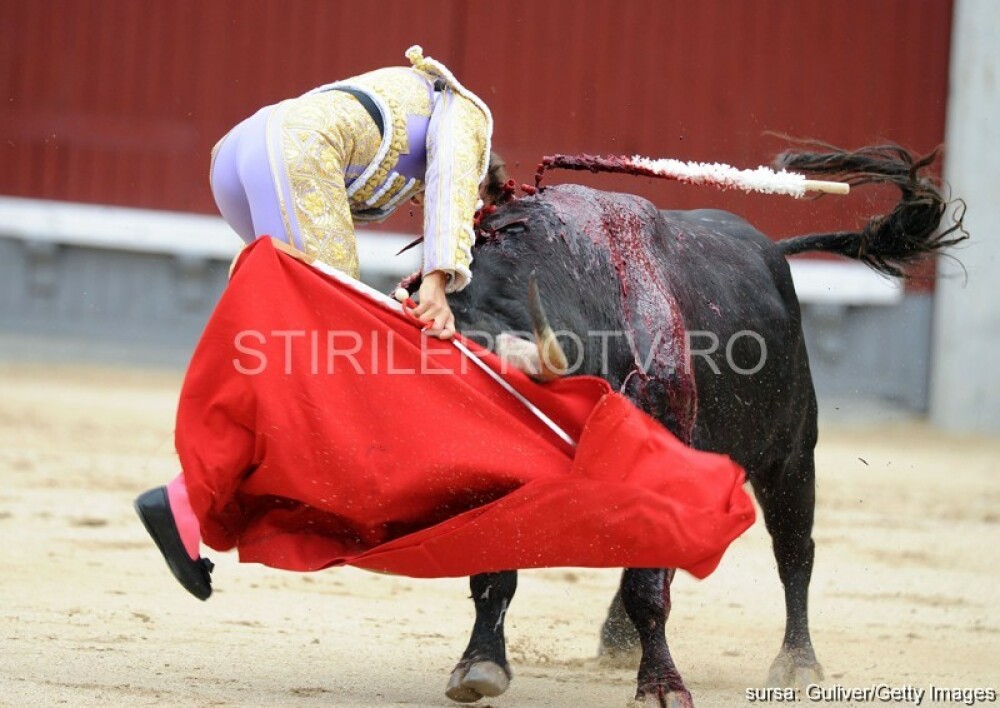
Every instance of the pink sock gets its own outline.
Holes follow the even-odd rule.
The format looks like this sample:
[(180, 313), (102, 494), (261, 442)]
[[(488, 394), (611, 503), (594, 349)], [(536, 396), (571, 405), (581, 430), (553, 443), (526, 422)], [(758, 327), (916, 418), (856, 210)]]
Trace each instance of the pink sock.
[(174, 520), (187, 553), (193, 560), (197, 560), (200, 556), (199, 550), (200, 546), (200, 524), (191, 506), (185, 482), (181, 473), (166, 486), (167, 494)]

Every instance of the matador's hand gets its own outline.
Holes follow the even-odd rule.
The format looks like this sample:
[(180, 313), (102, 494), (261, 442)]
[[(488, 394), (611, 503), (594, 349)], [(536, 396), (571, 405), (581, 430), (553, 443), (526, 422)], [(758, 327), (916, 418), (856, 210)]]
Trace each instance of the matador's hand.
[(424, 275), (419, 291), (419, 303), (412, 313), (421, 320), (434, 322), (425, 332), (430, 335), (443, 339), (451, 339), (455, 333), (455, 319), (445, 296), (445, 288), (447, 281), (447, 274), (441, 271), (434, 271)]

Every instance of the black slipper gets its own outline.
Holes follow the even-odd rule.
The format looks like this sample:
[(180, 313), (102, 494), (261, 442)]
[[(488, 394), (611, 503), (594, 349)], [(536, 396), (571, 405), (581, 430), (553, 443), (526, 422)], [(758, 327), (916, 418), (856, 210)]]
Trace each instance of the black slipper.
[(134, 507), (147, 531), (159, 549), (172, 573), (185, 589), (200, 600), (207, 600), (212, 592), (210, 572), (214, 569), (214, 564), (206, 558), (191, 559), (184, 546), (172, 514), (167, 493), (165, 487), (158, 487), (147, 491), (137, 497), (134, 503)]

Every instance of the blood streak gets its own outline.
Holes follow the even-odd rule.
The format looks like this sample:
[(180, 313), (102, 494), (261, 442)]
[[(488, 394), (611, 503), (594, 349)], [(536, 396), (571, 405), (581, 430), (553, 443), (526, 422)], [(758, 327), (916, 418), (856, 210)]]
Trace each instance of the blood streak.
[(616, 272), (624, 324), (634, 360), (631, 391), (641, 396), (652, 395), (660, 385), (666, 393), (682, 437), (687, 435), (689, 441), (695, 418), (696, 392), (686, 344), (686, 331), (680, 311), (671, 289), (669, 270), (661, 244), (665, 225), (656, 208), (647, 201), (631, 195), (586, 190), (570, 184), (543, 191), (541, 197), (563, 221), (583, 230), (595, 246), (607, 253)]

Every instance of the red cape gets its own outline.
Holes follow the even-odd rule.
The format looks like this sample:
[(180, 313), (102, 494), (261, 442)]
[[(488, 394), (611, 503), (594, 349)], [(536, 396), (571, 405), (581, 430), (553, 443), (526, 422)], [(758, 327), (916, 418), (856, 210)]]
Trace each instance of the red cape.
[[(504, 371), (505, 378), (579, 442), (575, 452), (451, 344), (423, 335), (410, 319), (274, 248), (269, 239), (262, 239), (246, 251), (207, 326), (187, 372), (178, 408), (176, 446), (205, 543), (218, 550), (239, 549), (241, 560), (301, 572), (343, 564), (417, 577), (463, 576), (507, 569), (560, 566), (682, 568), (701, 578), (715, 569), (728, 545), (754, 522), (754, 508), (743, 487), (743, 471), (727, 457), (692, 450), (596, 377), (574, 377), (539, 386), (518, 371)], [(465, 339), (496, 372), (502, 362)]]

